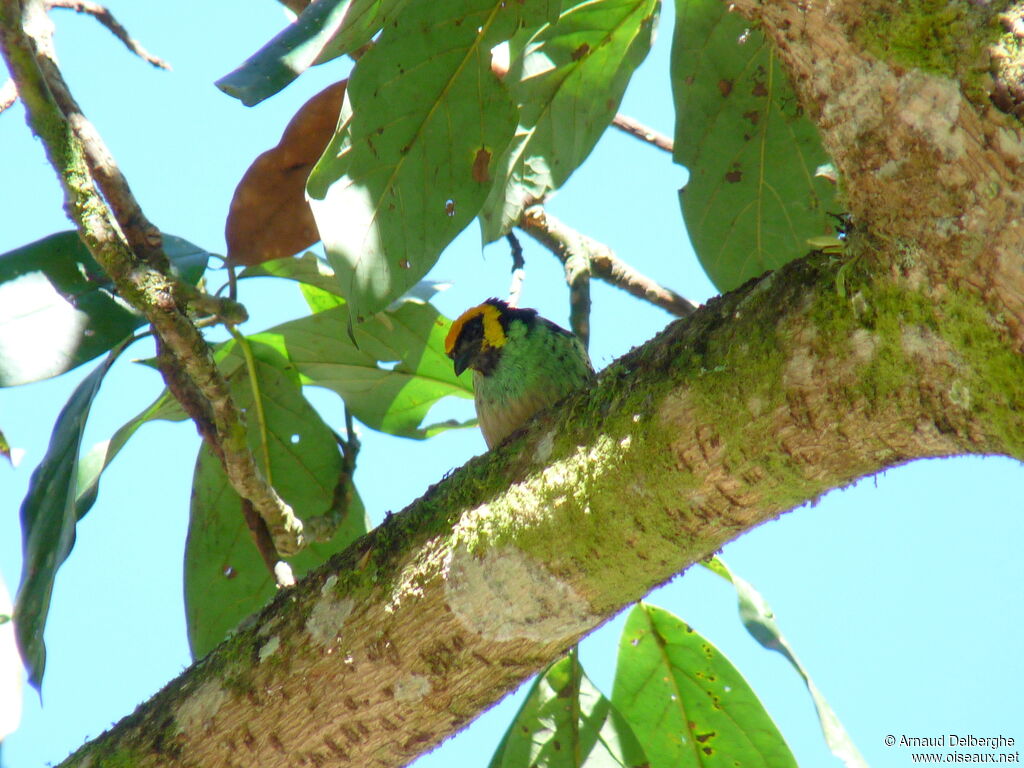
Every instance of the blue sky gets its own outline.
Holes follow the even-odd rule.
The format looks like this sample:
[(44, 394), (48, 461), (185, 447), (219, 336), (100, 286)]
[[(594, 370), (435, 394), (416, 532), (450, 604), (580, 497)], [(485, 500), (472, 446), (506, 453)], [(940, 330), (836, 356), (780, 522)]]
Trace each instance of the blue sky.
[[(915, 463), (839, 491), (749, 533), (724, 549), (725, 560), (773, 604), (785, 634), (871, 765), (908, 765), (908, 751), (884, 746), (885, 735), (1002, 734), (1023, 742), (1024, 624), (1021, 608), (1024, 468), (1014, 460), (973, 458)], [(58, 762), (86, 739), (101, 733), (189, 664), (180, 584), (191, 475), (199, 440), (189, 424), (144, 426), (103, 478), (99, 502), (80, 526), (75, 549), (58, 577), (47, 635), (49, 657), (42, 699), (27, 693), (22, 727), (4, 743), (0, 761), (5, 768), (24, 768)], [(234, 186), (255, 155), (275, 144), (288, 117), (310, 96), (345, 73), (340, 67), (320, 67), (262, 106), (249, 110), (212, 86), (282, 26), (284, 18), (275, 2), (164, 3), (112, 3), (112, 9), (143, 45), (175, 66), (171, 73), (157, 71), (126, 52), (103, 28), (69, 12), (56, 12), (58, 52), (74, 93), (110, 146), (150, 218), (166, 231), (223, 254), (223, 223)], [(562, 220), (612, 247), (632, 265), (699, 302), (715, 294), (688, 246), (675, 195), (686, 174), (662, 152), (612, 132), (549, 207)], [(649, 599), (681, 616), (725, 652), (758, 692), (803, 766), (837, 765), (823, 744), (806, 689), (781, 657), (761, 649), (741, 628), (731, 588), (711, 575), (696, 571), (677, 579)], [(27, 454), (17, 469), (0, 463), (0, 570), (10, 590), (18, 584), (21, 557), (18, 511), (32, 468), (44, 454), (55, 415), (86, 369), (44, 383), (0, 391), (0, 429)], [(485, 448), (477, 432), (463, 430), (422, 443), (366, 433), (356, 481), (373, 519), (400, 509), (449, 470)], [(0, 116), (0, 161), (7, 190), (0, 208), (0, 253), (68, 227), (57, 182), (17, 105)], [(454, 282), (435, 302), (448, 316), (508, 288), (508, 252), (500, 244), (481, 251), (475, 224), (446, 253), (430, 277)], [(594, 284), (591, 352), (598, 368), (651, 337), (671, 318), (603, 284)], [(161, 381), (153, 371), (124, 359), (108, 375), (93, 412), (85, 444), (104, 439), (158, 395)], [(673, 13), (666, 7), (656, 47), (632, 84), (622, 110), (670, 135), (674, 120), (667, 72)], [(496, 707), (467, 732), (418, 762), (417, 766), (484, 765), (515, 709), (515, 700)], [(528, 267), (523, 303), (567, 325), (567, 301), (559, 264), (524, 237)], [(253, 317), (243, 329), (253, 333), (305, 311), (295, 286), (249, 280), (241, 296)], [(582, 656), (591, 678), (609, 694), (619, 619), (584, 643)], [(311, 395), (331, 424), (341, 424), (341, 406), (329, 392)], [(444, 404), (443, 413), (470, 415), (470, 402)], [(143, 359), (153, 352), (144, 341), (129, 356)], [(403, 466), (403, 483), (388, 474), (393, 466)]]

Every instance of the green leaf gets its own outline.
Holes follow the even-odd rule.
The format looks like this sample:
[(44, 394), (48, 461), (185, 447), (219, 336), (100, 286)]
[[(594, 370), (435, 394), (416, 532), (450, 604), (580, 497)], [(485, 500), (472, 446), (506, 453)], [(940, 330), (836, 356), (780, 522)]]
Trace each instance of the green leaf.
[(324, 291), (337, 294), (340, 289), (333, 269), (323, 260), (311, 252), (307, 252), (296, 258), (291, 257), (273, 260), (247, 267), (237, 276), (241, 278), (262, 277), (275, 277), (292, 280), (314, 286)]
[(823, 734), (830, 749), (848, 768), (866, 768), (867, 764), (843, 727), (837, 716), (816, 686), (782, 634), (771, 607), (752, 585), (733, 573), (719, 557), (713, 557), (710, 561), (703, 563), (704, 567), (733, 584), (738, 597), (741, 620), (750, 634), (764, 647), (781, 653), (802, 677), (814, 702)]
[(421, 423), (434, 403), (448, 395), (472, 397), (472, 385), (469, 376), (456, 377), (450, 359), (445, 355), (443, 344), (450, 323), (430, 304), (407, 300), (397, 308), (379, 313), (353, 329), (358, 347), (348, 335), (348, 310), (346, 306), (337, 306), (278, 326), (250, 338), (274, 346), (294, 364), (304, 383), (325, 387), (339, 394), (355, 417), (371, 428), (397, 435), (422, 439), (445, 429), (464, 425), (448, 422), (424, 427)]
[(575, 652), (553, 664), (536, 679), (527, 697), (503, 738), (490, 763), (490, 768), (601, 768), (617, 766), (641, 767), (647, 764), (644, 752), (628, 724), (616, 715), (610, 701), (601, 694), (586, 676), (577, 661)]
[(792, 88), (762, 33), (718, 0), (678, 0), (672, 55), (672, 81), (676, 111), (675, 160), (688, 168), (691, 177), (680, 193), (682, 210), (693, 245), (708, 276), (722, 292), (807, 253), (807, 238), (832, 232), (825, 211), (834, 204), (833, 186), (826, 179), (814, 176), (818, 166), (829, 162), (813, 122), (802, 112)]
[(387, 19), (398, 13), (409, 0), (315, 0), (290, 24), (239, 67), (216, 82), (217, 87), (229, 95), (239, 99), (247, 106), (253, 106), (283, 89), (313, 64), (319, 64), (357, 49), (369, 41)]
[(511, 145), (502, 158), (496, 173), (497, 180), (480, 214), (485, 243), (504, 236), (519, 219), (524, 207), (562, 186), (577, 167), (586, 159), (616, 112), (632, 74), (646, 56), (653, 41), (660, 1), (656, 0), (606, 0), (602, 2), (582, 2), (571, 7), (552, 25), (542, 27), (523, 44), (514, 45), (508, 75), (503, 79), (519, 109), (519, 125)]
[(522, 26), (542, 23), (549, 8), (543, 0), (508, 3), (503, 0), (439, 0), (412, 4), (383, 31), (376, 45), (359, 60), (351, 77), (336, 134), (310, 176), (307, 189), (321, 238), (357, 324), (388, 305), (426, 274), (448, 243), (475, 217), (492, 186), (497, 161), (512, 137), (517, 113), (507, 91), (490, 69), (491, 49)]
[(31, 476), (28, 492), (21, 506), (21, 521), (23, 540), (23, 569), (16, 602), (15, 623), (18, 642), (31, 684), (39, 690), (45, 668), (46, 654), (43, 635), (56, 573), (73, 548), (78, 517), (75, 506), (77, 467), (82, 437), (93, 400), (105, 375), (124, 347), (120, 345), (77, 386), (57, 418), (46, 455)]
[(175, 421), (186, 420), (187, 415), (179, 404), (165, 389), (162, 394), (145, 410), (117, 430), (111, 438), (93, 445), (87, 453), (80, 459), (77, 469), (76, 513), (79, 520), (84, 517), (96, 501), (100, 476), (131, 437), (143, 423), (156, 419)]
[(630, 724), (644, 748), (653, 768), (741, 766), (745, 768), (797, 766), (793, 756), (777, 728), (750, 687), (729, 661), (710, 643), (682, 621), (663, 609), (641, 603), (631, 611), (621, 636), (612, 703)]
[[(312, 544), (290, 561), (297, 577), (318, 565), (368, 530), (362, 505), (353, 491), (347, 509), (335, 509), (345, 489), (338, 484), (347, 481), (335, 436), (304, 397), (295, 370), (274, 348), (249, 338), (256, 365), (258, 387), (264, 411), (266, 432), (262, 435), (248, 372), (237, 343), (229, 341), (223, 366), (233, 371), (228, 380), (238, 406), (247, 413), (249, 444), (261, 467), (281, 496), (303, 520), (326, 514), (341, 514), (340, 523), (330, 543)], [(273, 578), (260, 557), (245, 522), (240, 499), (231, 486), (218, 460), (204, 444), (200, 449), (194, 480), (184, 571), (187, 627), (191, 651), (196, 658), (206, 654), (246, 617), (264, 605), (275, 592)], [(269, 474), (264, 460), (264, 444), (269, 461)]]
[[(129, 307), (114, 293), (112, 284), (73, 230), (54, 234), (0, 256), (0, 386), (13, 386), (59, 375), (109, 350), (147, 321)], [(196, 283), (205, 269), (209, 254), (184, 240), (170, 235), (164, 235), (165, 250), (182, 278)]]

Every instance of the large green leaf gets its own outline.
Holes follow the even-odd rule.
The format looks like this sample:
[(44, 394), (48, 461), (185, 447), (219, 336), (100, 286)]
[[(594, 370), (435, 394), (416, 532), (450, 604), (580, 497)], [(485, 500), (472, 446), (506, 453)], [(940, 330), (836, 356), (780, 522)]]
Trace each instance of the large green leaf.
[[(306, 400), (294, 368), (274, 348), (250, 338), (256, 373), (255, 389), (237, 342), (229, 342), (223, 365), (232, 372), (228, 379), (237, 404), (247, 415), (250, 448), (280, 495), (302, 519), (336, 513), (340, 523), (331, 542), (311, 545), (290, 561), (297, 576), (320, 564), (367, 530), (366, 516), (356, 495), (351, 492), (349, 503), (340, 509), (339, 500), (345, 498), (343, 463), (335, 435)], [(218, 644), (241, 620), (264, 605), (274, 593), (274, 581), (258, 553), (244, 519), (240, 499), (231, 486), (218, 459), (204, 444), (200, 449), (195, 473), (185, 560), (185, 602), (189, 641), (194, 657), (202, 656)], [(259, 420), (253, 391), (258, 389), (264, 420)]]
[(815, 168), (829, 161), (814, 125), (801, 109), (792, 88), (762, 33), (718, 0), (676, 0), (677, 15), (672, 54), (672, 83), (676, 110), (675, 159), (689, 169), (690, 178), (680, 193), (682, 210), (693, 245), (708, 276), (721, 291), (730, 290), (750, 278), (780, 266), (808, 252), (807, 238), (832, 233), (825, 211), (835, 203), (831, 183), (815, 176)]
[(410, 288), (433, 266), (444, 247), (476, 216), (492, 185), (497, 161), (509, 143), (516, 123), (516, 109), (506, 89), (491, 70), (491, 48), (523, 27), (543, 23), (549, 10), (548, 0), (438, 0), (411, 4), (384, 29), (376, 45), (359, 60), (352, 74), (336, 135), (311, 174), (307, 188), (318, 228), (355, 322), (362, 322)]
[[(109, 350), (147, 321), (114, 294), (112, 284), (73, 230), (54, 234), (0, 256), (0, 386), (17, 385), (59, 375)], [(185, 280), (196, 283), (205, 269), (209, 254), (181, 238), (165, 234), (164, 247), (173, 265)]]
[(644, 752), (628, 724), (614, 712), (611, 702), (601, 694), (586, 676), (578, 663), (576, 653), (572, 654), (554, 663), (536, 679), (527, 697), (503, 738), (490, 763), (490, 768), (641, 768), (648, 765)]
[(835, 713), (814, 683), (783, 635), (770, 605), (752, 585), (733, 573), (720, 558), (715, 557), (702, 565), (733, 584), (737, 594), (741, 619), (748, 632), (764, 647), (781, 653), (802, 677), (814, 702), (823, 734), (830, 749), (848, 768), (866, 768), (866, 763)]
[(43, 634), (57, 571), (72, 549), (75, 538), (75, 527), (79, 517), (76, 508), (77, 468), (82, 437), (93, 400), (105, 375), (123, 348), (119, 346), (77, 386), (57, 418), (46, 455), (31, 476), (28, 492), (21, 506), (21, 522), (23, 541), (23, 565), (15, 612), (15, 629), (30, 684), (39, 689), (45, 668), (46, 654)]
[(416, 438), (426, 438), (444, 429), (460, 425), (449, 422), (426, 426), (421, 423), (437, 400), (449, 395), (468, 397), (472, 396), (472, 384), (467, 374), (456, 378), (450, 359), (445, 355), (443, 344), (450, 322), (428, 303), (407, 300), (395, 308), (382, 312), (354, 328), (355, 342), (349, 335), (349, 314), (344, 304), (275, 327), (251, 338), (278, 348), (298, 370), (303, 382), (331, 389), (343, 397), (349, 410), (367, 426), (387, 433)]
[(234, 71), (218, 80), (216, 84), (222, 91), (240, 100), (247, 106), (252, 106), (280, 91), (311, 66), (355, 50), (364, 45), (379, 30), (386, 19), (397, 13), (409, 0), (315, 0), (289, 25)]
[(652, 768), (718, 767), (771, 768), (795, 768), (796, 763), (786, 743), (753, 691), (732, 664), (709, 642), (681, 620), (663, 609), (640, 603), (630, 613), (621, 637), (612, 701), (618, 712), (629, 722), (645, 750)]
[(653, 41), (660, 0), (604, 0), (600, 2), (579, 2), (564, 12), (555, 24), (542, 27), (524, 43), (512, 46), (513, 54), (505, 83), (519, 107), (519, 127), (496, 172), (497, 180), (480, 214), (485, 242), (492, 242), (508, 232), (530, 202), (544, 199), (549, 192), (560, 187), (588, 156), (616, 112), (632, 74), (646, 56)]

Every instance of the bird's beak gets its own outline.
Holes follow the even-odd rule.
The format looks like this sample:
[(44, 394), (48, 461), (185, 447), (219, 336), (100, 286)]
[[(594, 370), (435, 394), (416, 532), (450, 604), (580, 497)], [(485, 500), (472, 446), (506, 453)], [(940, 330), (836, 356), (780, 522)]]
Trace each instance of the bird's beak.
[(471, 344), (455, 350), (452, 356), (456, 376), (460, 376), (469, 367), (474, 355), (474, 350)]

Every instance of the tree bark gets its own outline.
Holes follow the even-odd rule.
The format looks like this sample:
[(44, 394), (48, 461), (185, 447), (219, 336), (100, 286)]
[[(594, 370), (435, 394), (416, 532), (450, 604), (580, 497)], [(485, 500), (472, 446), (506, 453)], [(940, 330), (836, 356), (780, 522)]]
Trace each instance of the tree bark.
[(1024, 147), (1017, 119), (1001, 111), (955, 67), (948, 73), (929, 72), (886, 58), (883, 42), (865, 38), (871, 14), (898, 13), (893, 2), (739, 2), (735, 4), (757, 21), (773, 41), (808, 113), (817, 121), (840, 174), (854, 225), (845, 256), (812, 255), (713, 301), (604, 370), (597, 385), (540, 418), (508, 444), (471, 462), (267, 607), (256, 619), (111, 730), (73, 755), (65, 765), (210, 766), (402, 766), (452, 733), (609, 616), (743, 532), (836, 488), (914, 458), (999, 453), (1024, 459), (1024, 273), (1021, 257)]
[[(119, 756), (138, 766), (331, 765), (400, 766), (439, 742), (617, 611), (751, 527), (867, 475), (915, 458), (971, 453), (1004, 453), (1024, 459), (1024, 366), (1004, 334), (987, 323), (983, 300), (965, 290), (949, 288), (941, 298), (829, 256), (815, 254), (719, 298), (606, 369), (595, 388), (578, 394), (500, 449), (478, 457), (267, 607), (258, 618), (98, 740), (80, 750), (67, 765), (103, 765)], [(837, 272), (844, 269), (845, 299), (837, 290)]]

